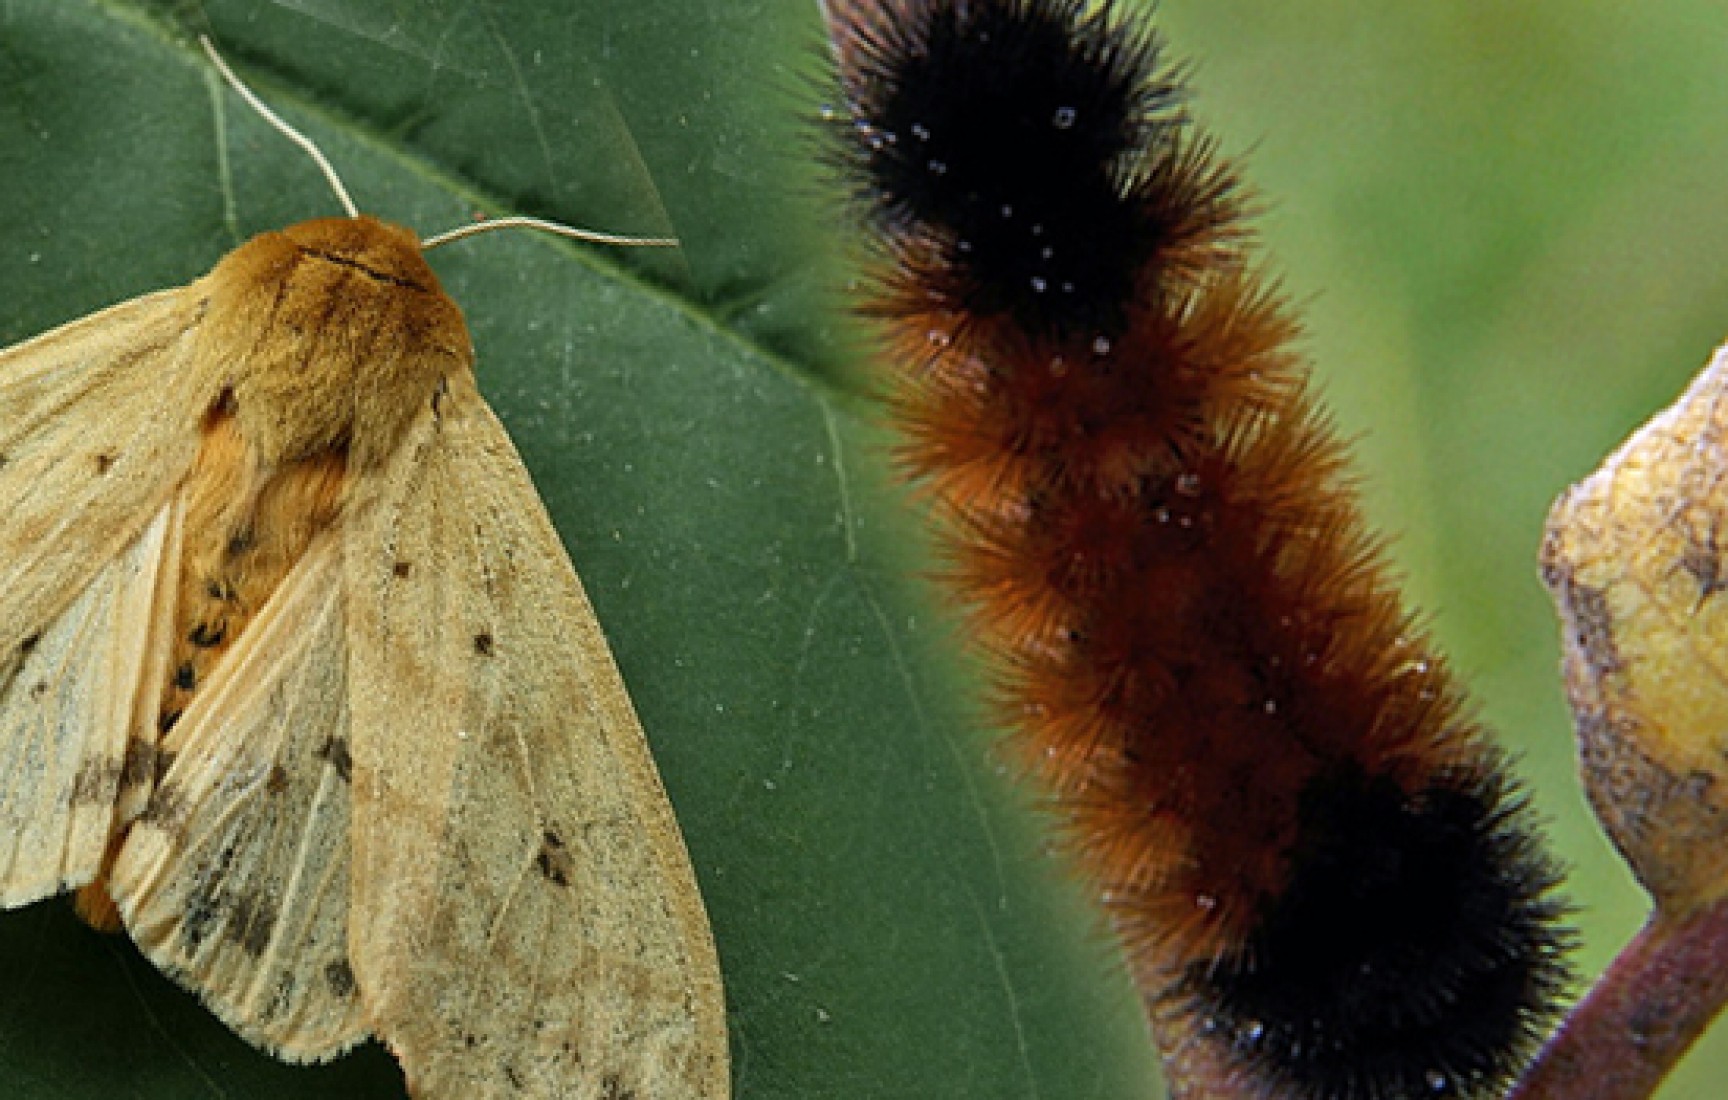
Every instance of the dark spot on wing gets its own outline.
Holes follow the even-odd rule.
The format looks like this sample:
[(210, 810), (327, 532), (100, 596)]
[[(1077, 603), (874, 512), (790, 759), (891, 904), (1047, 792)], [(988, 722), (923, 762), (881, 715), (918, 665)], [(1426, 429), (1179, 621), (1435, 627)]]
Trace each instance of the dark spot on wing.
[(332, 996), (345, 1000), (351, 998), (355, 992), (356, 982), (352, 967), (346, 959), (338, 959), (327, 964), (324, 970), (324, 978)]
[(182, 917), (179, 928), (180, 937), (187, 946), (189, 954), (197, 952), (207, 937), (211, 927), (217, 917), (215, 899), (208, 889), (195, 889), (188, 897), (187, 905)]
[(493, 636), (489, 633), (483, 632), (474, 635), (474, 645), (476, 652), (482, 655), (489, 656), (493, 653), (494, 643)]
[(347, 782), (351, 780), (352, 762), (348, 743), (345, 738), (327, 737), (317, 751), (317, 755), (332, 767), (342, 781)]
[(272, 766), (266, 781), (266, 792), (272, 795), (280, 795), (288, 789), (289, 783), (289, 777), (287, 772), (280, 764)]
[(183, 711), (179, 710), (165, 710), (159, 715), (158, 724), (159, 732), (165, 734), (171, 731), (182, 715)]
[(156, 828), (170, 835), (177, 835), (184, 831), (191, 812), (191, 808), (184, 793), (175, 782), (163, 782), (154, 791), (148, 805), (137, 821)]
[(48, 684), (44, 681), (39, 681), (31, 686), (29, 693), (32, 699), (40, 699), (45, 696), (48, 690)]
[(138, 786), (154, 780), (157, 774), (159, 753), (156, 743), (132, 736), (128, 741), (119, 774), (120, 787), (127, 788)]
[(624, 1086), (620, 1078), (615, 1074), (607, 1074), (602, 1078), (600, 1096), (601, 1100), (636, 1100), (637, 1094), (634, 1090)]
[(277, 918), (277, 912), (273, 904), (266, 899), (249, 895), (235, 898), (230, 916), (224, 927), (224, 936), (236, 943), (251, 957), (259, 958), (270, 944)]
[(189, 692), (195, 689), (197, 682), (196, 670), (190, 662), (183, 662), (176, 670), (173, 681), (174, 687), (180, 690)]
[[(189, 953), (196, 953), (209, 936), (215, 924), (227, 907), (223, 885), (234, 856), (234, 848), (230, 846), (222, 850), (214, 862), (202, 864), (194, 874), (193, 883), (187, 894), (186, 905), (179, 928), (180, 937), (187, 946)], [(157, 800), (153, 800), (151, 806), (140, 820), (148, 820), (157, 807)], [(183, 805), (183, 799), (174, 791), (174, 801)], [(170, 789), (165, 787), (158, 790), (158, 798)]]
[(31, 634), (24, 638), (19, 647), (20, 654), (27, 655), (31, 653), (37, 646), (40, 642), (42, 635), (38, 632)]
[(280, 1017), (284, 1011), (290, 1007), (297, 983), (297, 979), (292, 971), (284, 970), (279, 974), (272, 990), (270, 999), (266, 1003), (261, 1014), (263, 1019), (270, 1020)]
[(520, 1074), (513, 1065), (504, 1065), (504, 1074), (510, 1086), (514, 1089), (520, 1091), (525, 1088), (525, 1083)]
[(542, 845), (535, 859), (535, 866), (546, 880), (560, 887), (567, 887), (573, 870), (573, 863), (561, 837), (551, 830), (543, 832)]
[(106, 757), (86, 759), (75, 774), (70, 795), (70, 804), (75, 806), (113, 805), (122, 789), (143, 785), (155, 779), (158, 751), (153, 743), (137, 738), (129, 738), (123, 757), (118, 760)]
[(240, 556), (252, 550), (256, 544), (256, 534), (249, 526), (235, 532), (229, 539), (227, 546), (227, 552), (230, 557)]
[(226, 622), (219, 622), (213, 625), (208, 623), (199, 622), (188, 635), (188, 640), (192, 645), (202, 648), (212, 648), (218, 646), (225, 640), (226, 628)]
[(122, 767), (120, 762), (105, 757), (85, 759), (75, 774), (70, 795), (70, 805), (75, 806), (91, 806), (112, 805), (117, 797)]
[(94, 457), (97, 475), (105, 475), (112, 467), (116, 459), (114, 455), (105, 452), (96, 454)]
[(399, 579), (405, 579), (409, 577), (412, 571), (412, 563), (407, 561), (396, 561), (393, 566), (393, 575)]

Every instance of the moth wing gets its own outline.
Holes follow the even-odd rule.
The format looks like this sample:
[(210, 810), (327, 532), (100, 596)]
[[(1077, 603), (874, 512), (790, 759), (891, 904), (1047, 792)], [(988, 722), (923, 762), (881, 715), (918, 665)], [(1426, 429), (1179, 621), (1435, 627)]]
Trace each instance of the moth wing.
[(381, 495), (346, 543), (354, 729), (355, 867), (351, 938), (360, 988), (375, 1031), (397, 1054), (418, 1097), (725, 1097), (730, 1087), (718, 963), (690, 864), (644, 738), (589, 604), (511, 442), (464, 373), (423, 413), (376, 483)]
[(142, 699), (172, 619), (172, 579), (178, 563), (179, 523), (171, 497), (197, 451), (199, 394), (215, 399), (214, 382), (192, 364), (199, 296), (187, 289), (165, 291), (130, 300), (0, 352), (0, 572), (0, 905), (12, 907), (93, 879), (112, 831), (143, 806), (155, 738), (153, 700)]
[(39, 633), (65, 609), (100, 569), (120, 555), (155, 517), (191, 465), (199, 443), (199, 420), (220, 387), (212, 367), (198, 363), (194, 357), (200, 298), (194, 287), (160, 292), (127, 301), (0, 352), (0, 498), (6, 509), (0, 544), (0, 675), (25, 640)]
[(154, 713), (145, 697), (161, 681), (173, 615), (173, 581), (178, 565), (178, 508), (165, 505), (142, 534), (91, 579), (71, 603), (17, 655), (10, 675), (0, 674), (0, 907), (15, 907), (93, 880), (113, 834), (142, 807), (154, 774), (154, 737), (140, 738), (134, 728)]
[(210, 675), (162, 744), (173, 757), (146, 811), (134, 822), (114, 864), (110, 886), (131, 937), (162, 970), (201, 994), (213, 1012), (249, 1041), (293, 1062), (332, 1058), (367, 1036), (348, 952), (351, 799), (347, 747), (350, 723), (338, 539), (328, 532), (314, 542)]

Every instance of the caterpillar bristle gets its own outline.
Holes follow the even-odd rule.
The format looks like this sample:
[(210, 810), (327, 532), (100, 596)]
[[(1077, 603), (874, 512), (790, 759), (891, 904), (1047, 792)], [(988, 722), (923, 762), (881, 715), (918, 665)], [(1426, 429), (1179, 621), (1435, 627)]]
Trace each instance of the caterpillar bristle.
[(1380, 540), (1362, 522), (1346, 457), (1291, 345), (1298, 329), (1279, 291), (1251, 262), (1243, 187), (1210, 138), (1193, 133), (1180, 77), (1156, 34), (1116, 5), (1085, 0), (829, 0), (845, 113), (840, 157), (870, 239), (867, 313), (883, 325), (901, 469), (931, 507), (944, 541), (942, 576), (986, 662), (1008, 753), (1041, 785), (1066, 848), (1096, 893), (1174, 1063), (1227, 1077), (1232, 1096), (1343, 1100), (1492, 1096), (1508, 1082), (1552, 1019), (1565, 980), (1563, 906), (1524, 797), (1421, 627), (1403, 607)]
[[(1233, 179), (1204, 142), (1192, 144), (1182, 124), (1178, 75), (1164, 65), (1156, 35), (1084, 0), (1019, 0), (1010, 4), (833, 4), (835, 41), (848, 69), (845, 88), (853, 133), (849, 148), (861, 205), (895, 258), (887, 295), (875, 304), (883, 311), (965, 317), (980, 325), (1000, 316), (1022, 332), (1045, 335), (1121, 328), (1123, 306), (1138, 296), (1137, 277), (1155, 257), (1165, 269), (1202, 271), (1233, 230), (1238, 199)], [(952, 79), (956, 72), (971, 74), (963, 86)]]

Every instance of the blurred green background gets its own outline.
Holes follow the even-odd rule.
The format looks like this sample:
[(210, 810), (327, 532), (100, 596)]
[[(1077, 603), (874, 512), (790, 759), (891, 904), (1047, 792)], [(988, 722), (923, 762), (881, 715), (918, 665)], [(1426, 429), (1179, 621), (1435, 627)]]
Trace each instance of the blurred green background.
[[(362, 5), (339, 0), (14, 0), (0, 5), (0, 159), (9, 231), (0, 237), (0, 345), (122, 298), (194, 278), (250, 233), (335, 209), (304, 159), (213, 86), (189, 36), (208, 30), (267, 99), (323, 142), (364, 209), (432, 232), (484, 211), (534, 213), (621, 232), (676, 232), (681, 254), (609, 253), (503, 234), (437, 252), (434, 263), (475, 330), (482, 384), (522, 449), (611, 638), (689, 839), (724, 959), (739, 1097), (1127, 1098), (1158, 1095), (1134, 1002), (1060, 866), (1046, 854), (1029, 797), (1004, 780), (970, 704), (977, 689), (923, 583), (921, 522), (884, 475), (886, 441), (857, 392), (863, 340), (843, 311), (846, 266), (809, 119), (822, 99), (818, 12), (806, 0), (398, 0)], [(1535, 577), (1534, 554), (1547, 503), (1678, 391), (1728, 327), (1727, 216), (1715, 209), (1715, 171), (1728, 142), (1728, 20), (1716, 4), (1579, 0), (1542, 4), (1161, 0), (1159, 18), (1176, 56), (1192, 61), (1193, 115), (1235, 155), (1263, 202), (1264, 257), (1302, 309), (1324, 391), (1357, 452), (1368, 504), (1452, 658), (1522, 762), (1568, 862), (1591, 975), (1642, 920), (1644, 902), (1589, 820), (1574, 778), (1551, 611)], [(0, 916), (0, 1092), (15, 1097), (399, 1096), (399, 1078), (376, 1049), (317, 1070), (282, 1067), (248, 1050), (122, 943), (86, 933), (52, 902)], [(1709, 1038), (1662, 1095), (1712, 1100), (1728, 1067), (1728, 1034)]]

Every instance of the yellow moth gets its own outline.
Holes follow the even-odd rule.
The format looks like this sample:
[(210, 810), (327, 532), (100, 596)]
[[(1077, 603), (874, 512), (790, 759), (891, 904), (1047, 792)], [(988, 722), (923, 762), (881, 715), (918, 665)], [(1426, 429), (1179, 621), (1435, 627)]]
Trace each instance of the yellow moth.
[(191, 285), (141, 296), (0, 352), (0, 904), (11, 908), (71, 888), (92, 924), (122, 924), (144, 952), (250, 1042), (290, 1061), (323, 1061), (374, 1035), (398, 1056), (414, 1096), (705, 1100), (729, 1095), (726, 1035), (717, 958), (690, 864), (634, 712), (575, 573), (508, 437), (477, 391), (465, 321), (422, 257), (424, 245), (409, 231), (358, 214), (314, 148), (351, 216), (306, 222), (247, 241)]

